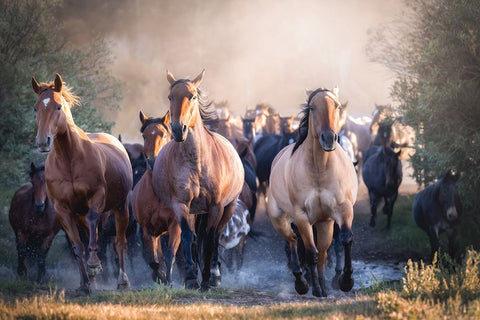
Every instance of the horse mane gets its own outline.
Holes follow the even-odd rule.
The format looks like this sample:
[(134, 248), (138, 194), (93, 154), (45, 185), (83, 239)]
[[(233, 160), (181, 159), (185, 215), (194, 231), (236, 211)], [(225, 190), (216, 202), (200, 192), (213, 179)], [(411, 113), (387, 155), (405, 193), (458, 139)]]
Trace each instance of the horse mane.
[(159, 123), (168, 131), (166, 132), (170, 132), (170, 128), (164, 123), (165, 121), (165, 117), (161, 117), (163, 118), (149, 118), (143, 123), (141, 129), (140, 127), (140, 131), (142, 134), (148, 125), (155, 123)]
[[(62, 93), (63, 98), (68, 102), (70, 108), (74, 106), (75, 105), (80, 105), (80, 97), (79, 97), (73, 93), (71, 87), (70, 87), (63, 82), (61, 94)], [(55, 90), (55, 86), (54, 81), (49, 82), (51, 83), (40, 83), (39, 86), (40, 93), (41, 93), (46, 90), (50, 89)]]
[(311, 101), (316, 94), (320, 92), (326, 91), (330, 91), (330, 90), (323, 88), (318, 88), (310, 94), (307, 100), (306, 104), (301, 105), (302, 110), (301, 110), (300, 114), (302, 114), (302, 118), (299, 125), (298, 131), (299, 137), (292, 151), (292, 155), (296, 150), (305, 140), (308, 134), (309, 118), (311, 107), (310, 105)]
[[(215, 123), (214, 122), (218, 121), (218, 116), (216, 110), (212, 105), (212, 101), (209, 101), (207, 96), (205, 92), (201, 88), (197, 87), (196, 89), (197, 91), (199, 106), (200, 115), (205, 127), (205, 122)], [(191, 83), (191, 81), (187, 79), (178, 79), (170, 86), (170, 90), (176, 85), (180, 83)], [(205, 128), (208, 130), (206, 126)]]

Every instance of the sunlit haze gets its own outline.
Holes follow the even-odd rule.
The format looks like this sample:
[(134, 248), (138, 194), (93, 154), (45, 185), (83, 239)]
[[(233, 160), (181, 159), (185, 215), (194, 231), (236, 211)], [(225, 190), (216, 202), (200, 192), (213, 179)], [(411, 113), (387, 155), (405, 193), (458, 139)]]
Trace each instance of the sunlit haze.
[(234, 115), (243, 115), (247, 107), (252, 108), (259, 102), (269, 103), (284, 116), (298, 113), (300, 104), (305, 103), (305, 89), (332, 88), (337, 84), (340, 89), (340, 101), (349, 101), (349, 112), (354, 116), (370, 115), (375, 105), (389, 102), (389, 90), (394, 76), (381, 65), (370, 62), (364, 52), (368, 39), (368, 30), (397, 19), (399, 14), (400, 0), (355, 0), (335, 1), (313, 0), (291, 1), (282, 0), (256, 1), (140, 1), (121, 1), (115, 12), (101, 16), (94, 10), (84, 10), (83, 18), (71, 18), (70, 22), (78, 32), (75, 36), (84, 41), (85, 30), (105, 32), (106, 38), (112, 43), (115, 62), (112, 68), (113, 74), (126, 83), (121, 104), (122, 109), (115, 120), (114, 135), (121, 134), (125, 141), (140, 141), (138, 113), (140, 109), (149, 116), (162, 116), (168, 108), (166, 70), (170, 70), (177, 78), (192, 78), (206, 68), (205, 78), (201, 86), (213, 102), (227, 100)]

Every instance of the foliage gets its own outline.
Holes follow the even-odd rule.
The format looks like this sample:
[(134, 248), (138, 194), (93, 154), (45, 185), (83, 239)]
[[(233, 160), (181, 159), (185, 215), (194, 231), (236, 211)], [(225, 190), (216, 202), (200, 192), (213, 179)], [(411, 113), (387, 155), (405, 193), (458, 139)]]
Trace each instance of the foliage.
[(380, 292), (377, 297), (379, 302), (378, 306), (387, 318), (398, 319), (406, 318), (410, 319), (415, 318), (429, 319), (448, 318), (464, 319), (477, 318), (480, 314), (480, 275), (479, 271), (480, 257), (479, 251), (468, 250), (462, 265), (454, 265), (449, 261), (438, 263), (436, 259), (430, 266), (422, 263), (413, 263), (410, 259), (405, 270), (405, 275), (401, 292), (388, 291)]
[(26, 180), (26, 169), (31, 161), (42, 162), (45, 156), (31, 152), (34, 145), (36, 127), (33, 107), (36, 97), (31, 88), (31, 77), (35, 76), (38, 81), (48, 82), (53, 80), (55, 73), (60, 73), (64, 79), (82, 99), (82, 106), (76, 108), (72, 111), (76, 124), (88, 131), (110, 131), (113, 123), (106, 121), (102, 114), (117, 108), (120, 97), (120, 83), (112, 77), (107, 68), (112, 60), (108, 44), (100, 38), (87, 47), (78, 48), (71, 45), (63, 34), (62, 21), (57, 16), (63, 1), (19, 0), (2, 0), (0, 5), (0, 108), (2, 115), (0, 119), (0, 157), (2, 188), (13, 189)]
[(460, 189), (466, 212), (462, 226), (462, 247), (472, 244), (477, 246), (476, 235), (480, 222), (475, 208), (480, 207), (480, 199), (477, 195), (480, 185), (480, 149), (477, 145), (480, 140), (480, 21), (480, 2), (475, 0), (467, 1), (427, 0), (406, 0), (407, 10), (404, 20), (393, 25), (380, 28), (372, 35), (368, 51), (372, 60), (382, 63), (396, 73), (396, 79), (390, 95), (398, 105), (398, 110), (404, 122), (415, 128), (417, 137), (415, 154), (411, 161), (418, 184), (429, 184), (448, 169), (452, 168), (461, 172)]

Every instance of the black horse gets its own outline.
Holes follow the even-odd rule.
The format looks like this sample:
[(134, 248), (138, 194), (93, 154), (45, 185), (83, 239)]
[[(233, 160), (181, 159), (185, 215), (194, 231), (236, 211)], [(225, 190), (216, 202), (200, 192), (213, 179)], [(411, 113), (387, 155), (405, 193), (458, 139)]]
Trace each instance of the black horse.
[(456, 234), (454, 227), (458, 224), (460, 216), (462, 213), (462, 204), (458, 193), (456, 184), (461, 175), (450, 169), (435, 183), (428, 186), (416, 195), (413, 203), (412, 210), (413, 217), (418, 227), (425, 231), (430, 239), (431, 249), (431, 259), (433, 260), (434, 254), (439, 248), (439, 234), (445, 230), (448, 235), (448, 250), (451, 257), (455, 258), (455, 246), (454, 241)]
[(271, 166), (274, 158), (283, 148), (291, 143), (295, 142), (298, 135), (296, 131), (290, 134), (274, 135), (266, 135), (261, 137), (254, 143), (253, 148), (257, 161), (256, 174), (258, 178), (260, 190), (265, 196), (266, 192), (266, 187), (268, 184), (271, 171)]
[(398, 189), (402, 180), (402, 164), (399, 158), (400, 152), (396, 153), (389, 146), (373, 146), (366, 150), (363, 157), (363, 165), (362, 174), (364, 182), (368, 189), (371, 209), (370, 227), (374, 227), (376, 223), (376, 218), (377, 206), (379, 199), (384, 198), (385, 202), (383, 212), (388, 217), (387, 224), (387, 229), (391, 228), (391, 218), (393, 211), (393, 207), (398, 195)]

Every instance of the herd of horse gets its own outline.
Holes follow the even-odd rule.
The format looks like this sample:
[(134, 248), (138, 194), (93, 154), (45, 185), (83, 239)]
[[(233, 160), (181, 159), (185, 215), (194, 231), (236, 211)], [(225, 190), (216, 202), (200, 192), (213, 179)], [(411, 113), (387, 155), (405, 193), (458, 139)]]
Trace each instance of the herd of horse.
[[(86, 133), (74, 123), (71, 110), (79, 101), (59, 75), (51, 83), (39, 83), (32, 77), (32, 87), (37, 96), (34, 106), (37, 128), (36, 141), (40, 152), (48, 152), (44, 167), (30, 166), (31, 182), (21, 187), (12, 198), (9, 216), (16, 237), (19, 276), (26, 276), (25, 258), (30, 254), (38, 260), (38, 282), (45, 276), (45, 258), (55, 236), (62, 229), (66, 232), (80, 275), (79, 293), (90, 293), (105, 261), (106, 246), (113, 242), (117, 259), (117, 289), (127, 289), (130, 285), (126, 270), (126, 256), (136, 250), (140, 231), (144, 258), (151, 270), (153, 281), (171, 286), (174, 264), (178, 266), (186, 288), (207, 290), (221, 284), (221, 261), (231, 270), (241, 268), (246, 238), (251, 233), (259, 195), (264, 195), (268, 214), (274, 228), (285, 239), (288, 265), (295, 278), (295, 290), (300, 294), (306, 294), (311, 286), (313, 296), (326, 297), (325, 272), (328, 251), (334, 239), (337, 261), (335, 281), (342, 291), (350, 291), (354, 284), (351, 253), (353, 239), (352, 224), (360, 176), (368, 189), (371, 208), (370, 226), (374, 227), (378, 201), (384, 199), (383, 211), (388, 217), (387, 228), (390, 228), (392, 212), (402, 178), (402, 161), (413, 152), (414, 133), (391, 115), (389, 106), (377, 106), (373, 118), (357, 119), (347, 114), (346, 103), (340, 103), (337, 87), (332, 90), (321, 88), (308, 93), (307, 103), (301, 108), (301, 116), (282, 117), (268, 104), (260, 104), (241, 118), (232, 116), (226, 103), (214, 109), (200, 88), (205, 69), (194, 79), (177, 79), (167, 70), (169, 109), (162, 117), (148, 117), (140, 110), (139, 117), (143, 144), (127, 144), (106, 133)], [(455, 185), (460, 175), (450, 169), (441, 179), (418, 194), (412, 207), (415, 222), (429, 235), (433, 254), (439, 247), (438, 234), (445, 229), (453, 243), (454, 227), (461, 213), (461, 204)], [(343, 263), (338, 258), (343, 246)]]

